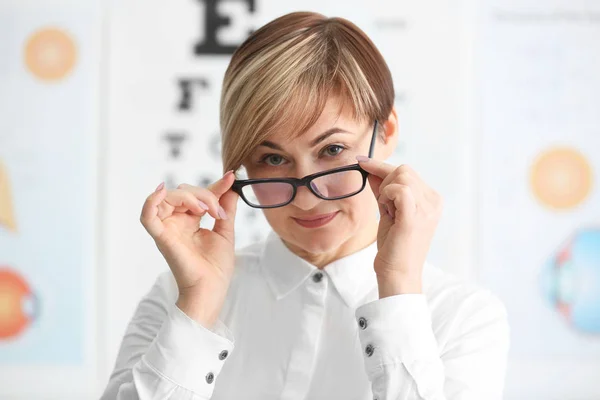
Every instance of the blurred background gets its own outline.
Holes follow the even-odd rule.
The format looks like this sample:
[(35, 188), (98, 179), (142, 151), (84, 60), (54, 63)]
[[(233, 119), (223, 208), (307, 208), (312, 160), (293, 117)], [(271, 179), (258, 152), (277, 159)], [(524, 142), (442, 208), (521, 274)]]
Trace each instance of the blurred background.
[[(511, 351), (506, 383), (506, 399), (600, 400), (600, 85), (600, 2), (579, 0), (432, 0), (428, 2), (387, 0), (178, 0), (167, 2), (155, 0), (0, 0), (0, 399), (98, 399), (112, 369), (124, 330), (140, 298), (149, 290), (157, 275), (168, 267), (139, 221), (142, 204), (162, 180), (172, 189), (182, 182), (203, 186), (221, 177), (218, 103), (222, 78), (233, 51), (252, 30), (289, 11), (309, 10), (350, 19), (371, 37), (386, 59), (394, 75), (401, 141), (389, 163), (410, 163), (445, 199), (445, 210), (430, 253), (430, 262), (449, 272), (480, 283), (498, 295), (507, 306), (511, 327)], [(260, 211), (240, 206), (237, 219), (237, 245), (241, 247), (264, 236), (268, 227)]]

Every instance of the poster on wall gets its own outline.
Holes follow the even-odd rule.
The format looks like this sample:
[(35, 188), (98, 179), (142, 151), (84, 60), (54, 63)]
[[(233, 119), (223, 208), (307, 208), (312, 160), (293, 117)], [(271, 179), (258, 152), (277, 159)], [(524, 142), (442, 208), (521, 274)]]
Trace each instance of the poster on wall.
[[(514, 369), (509, 369), (509, 390), (518, 393), (528, 386), (539, 393), (589, 396), (591, 381), (586, 378), (599, 371), (600, 349), (600, 115), (597, 111), (600, 107), (600, 8), (589, 3), (584, 8), (565, 1), (547, 3), (490, 1), (483, 12), (480, 73), (482, 130), (479, 181), (480, 190), (479, 249), (482, 282), (500, 295), (507, 307), (511, 328), (511, 357)], [(562, 372), (569, 377), (555, 381), (534, 378), (536, 373), (542, 376), (562, 376)], [(521, 376), (519, 365), (536, 366)], [(570, 371), (572, 364), (577, 365), (577, 374)], [(539, 379), (542, 387), (534, 388)]]
[(94, 95), (97, 83), (98, 52), (93, 33), (95, 17), (92, 8), (37, 9), (15, 6), (0, 6), (0, 46), (2, 61), (0, 65), (0, 107), (0, 377), (0, 398), (37, 398), (41, 396), (64, 398), (92, 393), (96, 366), (95, 320), (96, 316), (94, 269), (95, 256), (97, 101)]

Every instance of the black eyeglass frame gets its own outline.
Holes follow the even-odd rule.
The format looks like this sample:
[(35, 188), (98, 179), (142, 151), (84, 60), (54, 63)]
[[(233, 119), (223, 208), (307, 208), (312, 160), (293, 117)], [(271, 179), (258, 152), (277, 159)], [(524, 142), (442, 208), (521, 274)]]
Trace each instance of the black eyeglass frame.
[[(335, 168), (308, 175), (302, 178), (270, 178), (235, 180), (232, 186), (232, 190), (240, 195), (244, 202), (251, 207), (262, 209), (275, 208), (282, 207), (291, 203), (294, 199), (296, 195), (298, 187), (305, 186), (316, 196), (324, 200), (337, 200), (347, 198), (355, 195), (361, 192), (366, 185), (367, 177), (370, 174), (362, 168), (358, 163)], [(310, 185), (313, 180), (322, 176), (352, 170), (357, 170), (362, 173), (363, 180), (361, 188), (353, 193), (346, 195), (332, 198), (323, 196)], [(258, 183), (286, 183), (291, 185), (293, 190), (289, 201), (275, 205), (265, 206), (252, 204), (245, 196), (243, 192), (243, 187), (249, 185)], [(378, 124), (378, 120), (375, 120), (368, 156), (372, 157), (376, 140)]]

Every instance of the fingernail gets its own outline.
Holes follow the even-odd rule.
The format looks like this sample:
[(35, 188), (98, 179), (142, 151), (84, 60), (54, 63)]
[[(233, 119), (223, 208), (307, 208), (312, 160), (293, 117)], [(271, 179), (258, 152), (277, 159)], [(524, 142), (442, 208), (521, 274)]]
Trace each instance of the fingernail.
[(208, 210), (209, 208), (207, 204), (200, 200), (198, 200), (198, 203), (201, 208), (205, 210)]
[(165, 184), (163, 181), (162, 183), (158, 185), (158, 186), (155, 190), (155, 192), (158, 192), (163, 189), (163, 188)]
[(223, 176), (224, 179), (228, 174), (233, 173), (233, 170), (230, 170), (226, 172)]
[(227, 219), (227, 215), (224, 209), (220, 206), (219, 205), (218, 214), (221, 219)]
[(362, 162), (367, 162), (371, 159), (369, 157), (361, 155), (357, 155), (356, 157), (357, 161)]

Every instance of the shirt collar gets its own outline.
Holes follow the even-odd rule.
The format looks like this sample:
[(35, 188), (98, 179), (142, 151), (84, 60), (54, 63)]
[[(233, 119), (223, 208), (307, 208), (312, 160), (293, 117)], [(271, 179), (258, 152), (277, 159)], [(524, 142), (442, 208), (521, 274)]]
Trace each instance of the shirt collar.
[[(288, 295), (298, 287), (310, 276), (319, 269), (307, 261), (296, 255), (287, 248), (279, 236), (271, 229), (265, 241), (261, 258), (262, 270), (270, 287), (278, 300)], [(374, 258), (377, 252), (377, 246), (375, 241), (365, 248), (334, 261), (323, 268), (323, 272), (327, 275), (348, 307), (354, 308), (365, 295), (377, 285), (376, 277), (373, 267)]]

